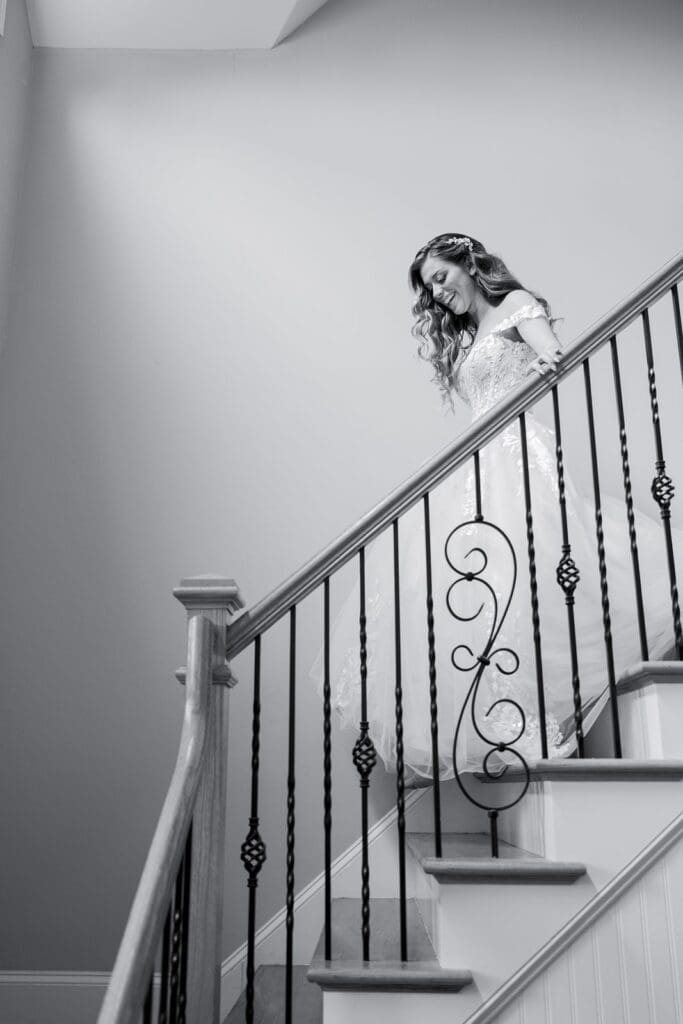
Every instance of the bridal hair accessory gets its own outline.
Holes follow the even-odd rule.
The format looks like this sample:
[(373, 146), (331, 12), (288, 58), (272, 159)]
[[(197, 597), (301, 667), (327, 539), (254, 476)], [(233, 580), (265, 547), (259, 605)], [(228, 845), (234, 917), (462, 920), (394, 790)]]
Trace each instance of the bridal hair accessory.
[(473, 251), (473, 241), (468, 237), (457, 236), (453, 235), (443, 240), (447, 245), (462, 245), (467, 248), (470, 253)]

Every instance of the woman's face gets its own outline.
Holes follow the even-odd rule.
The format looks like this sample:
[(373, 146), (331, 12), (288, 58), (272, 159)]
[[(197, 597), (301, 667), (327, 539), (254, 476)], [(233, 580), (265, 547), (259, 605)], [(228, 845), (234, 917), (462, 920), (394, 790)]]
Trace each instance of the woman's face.
[(432, 293), (435, 300), (458, 315), (463, 315), (471, 308), (477, 289), (471, 273), (459, 265), (435, 255), (429, 254), (422, 265), (421, 276), (424, 284)]

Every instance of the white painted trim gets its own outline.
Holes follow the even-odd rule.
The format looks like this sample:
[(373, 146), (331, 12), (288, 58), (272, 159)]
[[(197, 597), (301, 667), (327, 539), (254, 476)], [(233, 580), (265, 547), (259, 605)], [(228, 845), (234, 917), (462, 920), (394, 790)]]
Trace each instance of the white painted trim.
[(77, 972), (55, 971), (40, 972), (34, 971), (0, 971), (0, 987), (19, 985), (28, 983), (39, 986), (54, 985), (58, 987), (65, 986), (93, 987), (107, 985), (110, 976), (110, 972)]
[[(0, 971), (0, 1024), (44, 1024), (48, 1021), (57, 1021), (61, 1024), (94, 1024), (110, 980), (110, 972), (38, 971)], [(156, 974), (154, 980), (155, 990), (160, 986), (160, 976)]]
[[(238, 947), (223, 963), (221, 970), (221, 1019), (225, 1016), (231, 1009), (246, 983), (247, 942)], [(255, 938), (255, 947), (257, 964), (259, 950), (269, 940), (276, 938), (278, 931), (284, 936), (287, 909), (283, 907), (257, 931)], [(322, 872), (297, 894), (294, 905), (295, 913), (316, 899), (323, 900), (325, 876)], [(356, 840), (332, 862), (331, 873), (333, 880), (356, 861), (360, 861), (362, 850), (362, 837)], [(377, 842), (396, 822), (397, 812), (395, 806), (368, 830), (368, 841), (370, 846)], [(432, 789), (424, 788), (408, 794), (405, 803), (406, 812)]]
[(74, 972), (2, 971), (0, 975), (0, 1024), (43, 1024), (47, 1021), (58, 1021), (62, 1024), (91, 1024), (96, 1017), (110, 978), (109, 972)]
[(7, 0), (0, 0), (0, 36), (4, 36), (6, 16), (7, 4)]

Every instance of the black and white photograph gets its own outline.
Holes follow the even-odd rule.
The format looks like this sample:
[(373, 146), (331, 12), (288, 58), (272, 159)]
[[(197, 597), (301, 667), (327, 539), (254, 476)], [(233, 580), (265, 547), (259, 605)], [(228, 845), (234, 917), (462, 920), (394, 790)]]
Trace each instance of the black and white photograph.
[(0, 1024), (683, 1024), (683, 3), (679, 0), (66, 0), (0, 1)]

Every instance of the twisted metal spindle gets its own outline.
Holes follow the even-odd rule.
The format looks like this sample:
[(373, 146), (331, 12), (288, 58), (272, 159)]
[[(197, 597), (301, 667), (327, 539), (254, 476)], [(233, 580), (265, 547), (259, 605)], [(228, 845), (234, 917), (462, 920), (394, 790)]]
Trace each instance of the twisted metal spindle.
[(648, 310), (642, 312), (644, 338), (647, 364), (651, 412), (656, 451), (655, 475), (651, 487), (652, 496), (658, 505), (664, 530), (670, 585), (672, 612), (676, 648), (679, 659), (683, 658), (683, 634), (675, 562), (671, 524), (671, 505), (675, 492), (674, 483), (666, 472), (654, 363), (653, 351)]
[(641, 655), (642, 661), (647, 661), (649, 656), (639, 557), (630, 468), (630, 462), (626, 427), (620, 369), (616, 335), (610, 339), (614, 383), (617, 406), (624, 492), (633, 571)]
[(683, 379), (683, 328), (681, 316), (681, 310), (677, 285), (675, 283), (671, 290), (672, 296), (674, 320), (681, 373)]
[(259, 873), (266, 859), (266, 847), (259, 830), (258, 797), (258, 789), (260, 758), (260, 720), (261, 714), (260, 691), (261, 659), (261, 636), (257, 635), (254, 644), (254, 674), (252, 720), (251, 773), (251, 802), (249, 824), (247, 836), (241, 848), (241, 859), (248, 874), (248, 918), (245, 1017), (247, 1024), (253, 1024), (254, 1016), (255, 934), (256, 928), (256, 895)]
[(580, 580), (580, 573), (571, 555), (571, 547), (569, 538), (564, 467), (564, 457), (561, 430), (561, 420), (557, 387), (553, 386), (552, 392), (556, 446), (556, 461), (558, 488), (558, 497), (561, 515), (562, 537), (561, 558), (556, 571), (557, 581), (565, 596), (569, 632), (575, 731), (577, 739), (577, 750), (580, 757), (584, 756), (583, 722), (574, 607), (574, 592)]
[(331, 880), (332, 849), (331, 840), (332, 816), (332, 772), (331, 709), (330, 656), (330, 580), (327, 576), (324, 581), (324, 629), (323, 652), (324, 671), (323, 692), (323, 766), (324, 846), (325, 900), (325, 960), (331, 960), (332, 956), (331, 933), (332, 903)]
[(376, 762), (377, 756), (374, 744), (369, 734), (369, 724), (367, 718), (367, 627), (366, 604), (365, 550), (363, 546), (359, 553), (360, 599), (359, 630), (360, 652), (361, 707), (360, 735), (353, 748), (353, 761), (360, 778), (361, 800), (362, 853), (361, 864), (361, 927), (363, 960), (369, 961), (370, 935), (370, 879), (368, 837), (368, 791), (370, 776)]
[(427, 605), (427, 627), (430, 701), (430, 721), (432, 752), (433, 795), (434, 813), (435, 855), (439, 859), (442, 855), (442, 835), (440, 793), (440, 780), (438, 742), (438, 716), (436, 654), (435, 649), (435, 629), (432, 568), (431, 529), (429, 494), (425, 493), (423, 501), (424, 509)]
[(169, 975), (171, 948), (172, 906), (169, 905), (164, 927), (162, 945), (161, 983), (160, 988), (159, 1006), (158, 1015), (158, 1024), (167, 1024), (168, 1020)]
[(589, 361), (585, 360), (583, 364), (590, 446), (592, 475), (593, 481), (596, 534), (599, 568), (604, 640), (608, 673), (608, 682), (610, 694), (614, 755), (617, 759), (622, 757), (620, 729), (619, 723), (610, 608), (602, 511), (592, 389)]
[(546, 715), (542, 655), (535, 544), (529, 472), (527, 437), (525, 414), (519, 416), (522, 458), (523, 480), (525, 500), (525, 514), (528, 555), (533, 636), (536, 672), (539, 724), (542, 758), (548, 758), (548, 749)]
[(293, 994), (293, 945), (295, 882), (295, 776), (296, 664), (296, 605), (290, 608), (290, 650), (288, 760), (287, 791), (286, 891), (286, 962), (285, 985), (285, 1024), (292, 1024)]
[(401, 961), (407, 961), (406, 853), (405, 848), (405, 789), (404, 766), (403, 721), (403, 701), (401, 655), (400, 579), (399, 572), (399, 528), (397, 518), (393, 523), (394, 598), (395, 650), (395, 701), (396, 735), (397, 810), (397, 818), (399, 865), (399, 908)]
[(193, 834), (192, 823), (190, 824), (186, 841), (183, 862), (182, 885), (182, 918), (178, 994), (178, 1024), (186, 1024), (187, 1002), (187, 985), (189, 946), (190, 896), (192, 855), (192, 838)]
[(183, 916), (182, 910), (183, 894), (183, 878), (184, 856), (176, 877), (172, 916), (171, 950), (170, 961), (170, 996), (169, 1019), (172, 1024), (178, 1024), (178, 1004)]
[(152, 1024), (153, 1000), (153, 988), (154, 974), (152, 970), (150, 977), (146, 993), (143, 1010), (143, 1024)]

